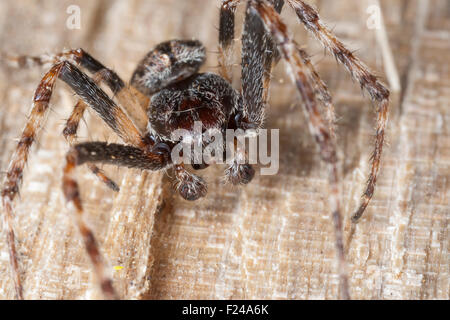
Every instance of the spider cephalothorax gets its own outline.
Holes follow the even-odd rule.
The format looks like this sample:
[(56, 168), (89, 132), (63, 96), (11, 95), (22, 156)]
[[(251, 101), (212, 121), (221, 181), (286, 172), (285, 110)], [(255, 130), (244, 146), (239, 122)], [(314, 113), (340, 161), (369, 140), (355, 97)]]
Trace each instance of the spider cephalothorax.
[(203, 130), (214, 129), (221, 130), (227, 127), (230, 117), (236, 112), (239, 101), (239, 95), (231, 86), (228, 82), (218, 75), (211, 73), (205, 73), (194, 75), (185, 80), (175, 83), (153, 95), (148, 110), (149, 124), (148, 128), (151, 133), (164, 140), (171, 140), (171, 133), (178, 129), (184, 129), (188, 131), (193, 131), (195, 121), (201, 122), (203, 126)]
[[(83, 208), (74, 169), (85, 162), (94, 174), (116, 192), (120, 189), (94, 163), (106, 163), (145, 170), (159, 170), (172, 167), (180, 195), (186, 200), (195, 200), (206, 195), (206, 183), (198, 176), (189, 172), (182, 163), (173, 163), (172, 151), (181, 140), (171, 134), (180, 129), (189, 133), (189, 143), (197, 143), (194, 130), (196, 121), (201, 123), (200, 135), (214, 131), (224, 135), (225, 129), (258, 129), (262, 127), (267, 103), (272, 68), (282, 58), (286, 60), (289, 71), (300, 94), (311, 133), (329, 170), (329, 198), (335, 229), (342, 297), (349, 298), (343, 243), (338, 170), (335, 144), (333, 138), (333, 106), (330, 93), (315, 70), (306, 53), (296, 44), (279, 15), (284, 5), (285, 0), (246, 0), (247, 6), (242, 37), (242, 89), (236, 91), (231, 85), (235, 11), (240, 0), (222, 0), (220, 15), (219, 44), (220, 75), (198, 72), (205, 60), (205, 48), (196, 40), (173, 40), (159, 44), (143, 58), (135, 70), (127, 86), (114, 71), (107, 68), (82, 49), (72, 50), (52, 56), (11, 58), (20, 66), (51, 64), (49, 71), (44, 75), (34, 95), (32, 111), (10, 164), (2, 191), (4, 226), (7, 236), (11, 266), (17, 297), (22, 298), (23, 294), (12, 224), (13, 209), (12, 203), (17, 195), (30, 148), (42, 126), (57, 79), (65, 81), (80, 98), (67, 122), (63, 134), (72, 146), (66, 157), (63, 179), (63, 190), (67, 201), (73, 203), (76, 210), (75, 221), (82, 236), (102, 291), (107, 298), (118, 298), (110, 279), (104, 271), (104, 265), (92, 232), (83, 221)], [(287, 0), (301, 22), (329, 50), (379, 105), (378, 109), (376, 142), (370, 175), (361, 206), (351, 219), (356, 223), (372, 198), (378, 173), (387, 118), (389, 92), (357, 57), (353, 55), (321, 22), (317, 12), (302, 0)], [(120, 137), (124, 144), (110, 144), (103, 142), (76, 143), (76, 132), (84, 110), (91, 107), (105, 123)], [(239, 151), (226, 171), (227, 179), (235, 184), (246, 184), (252, 180), (255, 170), (245, 161), (245, 151)], [(115, 97), (113, 99), (99, 87), (101, 83), (107, 86)], [(192, 164), (193, 169), (203, 169), (208, 164), (201, 162)], [(331, 115), (329, 122), (321, 115), (325, 112)]]

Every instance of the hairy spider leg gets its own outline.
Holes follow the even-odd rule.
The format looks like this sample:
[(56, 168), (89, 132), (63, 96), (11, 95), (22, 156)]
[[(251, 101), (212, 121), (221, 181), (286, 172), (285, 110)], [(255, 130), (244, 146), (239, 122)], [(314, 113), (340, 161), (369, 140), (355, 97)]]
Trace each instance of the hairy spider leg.
[(155, 154), (144, 151), (140, 148), (125, 145), (115, 144), (108, 144), (104, 142), (90, 142), (74, 145), (66, 155), (66, 163), (63, 173), (63, 182), (62, 186), (65, 197), (68, 203), (72, 203), (76, 209), (75, 222), (82, 236), (85, 246), (94, 268), (97, 280), (102, 292), (107, 299), (118, 299), (119, 297), (112, 284), (112, 280), (106, 271), (106, 265), (100, 252), (92, 230), (86, 224), (83, 219), (83, 208), (78, 185), (74, 172), (76, 167), (85, 163), (90, 163), (97, 162), (131, 168), (136, 168), (144, 170), (159, 170), (165, 167), (168, 163), (168, 158), (160, 154)]
[[(79, 125), (84, 113), (88, 106), (82, 99), (79, 99), (74, 107), (72, 112), (69, 118), (67, 119), (66, 124), (63, 130), (63, 135), (68, 142), (70, 146), (72, 146), (77, 143), (77, 133)], [(115, 182), (105, 175), (105, 173), (99, 167), (92, 163), (88, 163), (87, 165), (91, 172), (101, 181), (107, 186), (114, 191), (119, 192), (120, 190), (119, 186)], [(107, 75), (105, 71), (107, 69), (102, 69), (95, 73), (92, 78), (94, 82), (98, 85)]]
[(123, 111), (86, 75), (69, 62), (65, 61), (55, 65), (45, 74), (37, 88), (34, 96), (32, 110), (9, 166), (1, 194), (4, 211), (3, 217), (5, 230), (7, 235), (7, 243), (9, 250), (11, 270), (14, 282), (17, 299), (23, 299), (23, 288), (20, 276), (17, 253), (15, 245), (15, 236), (13, 228), (13, 214), (12, 203), (19, 191), (19, 187), (23, 177), (23, 170), (27, 162), (30, 149), (44, 123), (45, 115), (47, 111), (56, 80), (60, 78), (65, 82), (91, 107), (97, 112), (100, 116), (125, 142), (137, 147), (146, 149), (147, 145), (137, 129)]
[(368, 92), (372, 100), (378, 102), (376, 126), (376, 130), (375, 147), (371, 158), (372, 164), (366, 188), (363, 194), (362, 202), (357, 211), (352, 215), (352, 220), (355, 224), (360, 219), (373, 196), (378, 175), (380, 171), (380, 164), (383, 146), (385, 138), (385, 131), (388, 119), (389, 101), (390, 92), (377, 78), (369, 69), (366, 65), (362, 62), (338, 40), (320, 20), (318, 13), (309, 5), (300, 0), (287, 0), (296, 13), (299, 19), (304, 25), (322, 44), (326, 49), (330, 51), (341, 64), (344, 65), (353, 78), (360, 84), (361, 88)]
[[(278, 51), (270, 36), (265, 30), (259, 18), (248, 11), (248, 6), (245, 17), (244, 28), (241, 39), (242, 43), (241, 65), (242, 85), (242, 103), (237, 111), (235, 124), (238, 129), (261, 129), (264, 119), (264, 112), (268, 97), (271, 71), (279, 56)], [(223, 1), (220, 13), (219, 46), (219, 53), (220, 71), (223, 77), (230, 82), (232, 69), (231, 64), (234, 35), (234, 23), (236, 7), (239, 1)], [(252, 166), (243, 162), (247, 157), (243, 148), (237, 148), (235, 140), (234, 147), (234, 157), (232, 162), (225, 172), (226, 180), (234, 184), (246, 184), (251, 181), (255, 173)], [(280, 12), (284, 3), (284, 0), (271, 0), (272, 5)]]
[(11, 66), (22, 68), (38, 66), (54, 65), (64, 61), (68, 61), (76, 65), (87, 69), (90, 73), (95, 74), (99, 72), (103, 75), (101, 82), (106, 84), (112, 92), (114, 96), (140, 131), (142, 133), (146, 132), (147, 120), (145, 113), (148, 99), (141, 94), (132, 86), (127, 86), (123, 80), (112, 70), (106, 67), (82, 48), (77, 48), (54, 54), (45, 54), (38, 56), (19, 56), (15, 57), (2, 55), (0, 59), (7, 62)]
[[(272, 37), (266, 32), (262, 22), (258, 16), (250, 10), (250, 2), (247, 2), (247, 6), (242, 37), (242, 56), (241, 60), (242, 76), (242, 92), (244, 108), (243, 122), (243, 126), (249, 125), (252, 128), (261, 128), (265, 118), (265, 110), (267, 102), (270, 82), (270, 76), (273, 65), (279, 58), (278, 50), (273, 42)], [(270, 4), (276, 12), (281, 12), (284, 1), (272, 0)]]
[[(239, 0), (222, 0), (220, 12), (219, 43), (219, 73), (226, 79), (231, 82), (232, 76), (232, 57), (235, 22), (235, 13)], [(299, 48), (299, 53), (302, 58), (304, 63), (310, 71), (308, 75), (310, 82), (314, 84), (315, 91), (318, 98), (325, 108), (327, 119), (329, 123), (329, 129), (333, 138), (335, 138), (335, 110), (331, 95), (326, 85), (321, 79), (310, 60), (309, 56), (304, 49)], [(280, 56), (277, 48), (273, 43), (269, 43), (269, 48), (265, 50), (270, 55), (266, 58), (265, 71), (263, 81), (263, 104), (267, 104), (269, 96), (269, 89), (272, 71), (274, 66), (278, 63)], [(281, 13), (284, 4), (284, 0), (271, 0), (270, 2), (278, 13)], [(258, 51), (260, 50), (255, 47), (253, 51)], [(246, 39), (253, 39), (249, 35)], [(255, 55), (248, 57), (255, 59)], [(255, 28), (254, 32), (259, 29)]]
[[(93, 79), (96, 84), (105, 83), (111, 91), (122, 107), (124, 107), (130, 117), (141, 133), (145, 132), (147, 124), (146, 116), (143, 112), (144, 106), (148, 104), (148, 98), (143, 98), (139, 92), (133, 87), (127, 87), (121, 78), (112, 70), (106, 67), (83, 49), (79, 48), (69, 50), (55, 54), (46, 54), (38, 56), (8, 56), (2, 55), (1, 60), (8, 63), (11, 67), (25, 68), (37, 66), (54, 65), (63, 61), (68, 61), (78, 66), (85, 68), (93, 74)], [(71, 146), (76, 142), (76, 135), (78, 127), (87, 106), (81, 99), (79, 99), (66, 123), (63, 134)], [(119, 191), (118, 185), (105, 175), (103, 171), (93, 164), (87, 164), (89, 170), (95, 175), (112, 190)]]
[(15, 235), (13, 227), (13, 212), (12, 203), (14, 199), (19, 192), (19, 187), (23, 177), (23, 170), (27, 162), (30, 148), (42, 126), (45, 118), (45, 114), (48, 109), (50, 97), (62, 65), (56, 65), (49, 70), (44, 76), (36, 90), (33, 101), (33, 107), (14, 154), (10, 163), (1, 194), (3, 206), (3, 227), (7, 237), (7, 245), (9, 250), (9, 254), (12, 277), (14, 281), (16, 297), (18, 299), (23, 299), (23, 288), (20, 276), (18, 258), (15, 243)]
[(219, 55), (218, 59), (219, 65), (219, 74), (225, 79), (232, 84), (233, 76), (232, 68), (233, 64), (233, 51), (234, 47), (235, 25), (235, 14), (237, 5), (239, 1), (226, 0), (222, 0), (222, 4), (220, 9), (219, 26)]
[(332, 97), (327, 86), (320, 77), (314, 66), (311, 61), (307, 52), (299, 47), (298, 44), (295, 44), (297, 48), (299, 54), (302, 59), (304, 64), (309, 70), (307, 74), (309, 80), (308, 81), (313, 84), (315, 92), (317, 99), (321, 102), (325, 109), (325, 112), (328, 122), (329, 131), (332, 138), (335, 139), (335, 123), (336, 119), (335, 112), (335, 108), (332, 99)]
[(289, 34), (287, 27), (282, 21), (279, 15), (273, 7), (262, 1), (252, 0), (249, 3), (250, 10), (255, 14), (259, 15), (266, 28), (278, 45), (281, 51), (282, 56), (288, 63), (290, 73), (304, 102), (304, 110), (309, 122), (309, 129), (319, 147), (322, 160), (329, 166), (330, 203), (334, 224), (336, 243), (336, 247), (339, 264), (340, 288), (342, 298), (346, 299), (350, 298), (349, 291), (347, 269), (347, 264), (345, 258), (343, 240), (343, 232), (342, 217), (340, 211), (340, 197), (339, 176), (337, 166), (337, 160), (336, 147), (318, 109), (313, 87), (309, 82), (309, 78), (307, 75), (308, 69), (304, 64), (299, 52)]

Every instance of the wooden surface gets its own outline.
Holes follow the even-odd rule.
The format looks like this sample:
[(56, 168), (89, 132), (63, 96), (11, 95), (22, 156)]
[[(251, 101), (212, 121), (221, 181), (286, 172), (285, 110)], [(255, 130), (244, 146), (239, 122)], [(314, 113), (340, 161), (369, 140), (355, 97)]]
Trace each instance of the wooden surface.
[[(333, 228), (327, 205), (326, 167), (322, 164), (302, 113), (300, 100), (284, 71), (284, 63), (276, 67), (266, 127), (280, 129), (280, 171), (274, 176), (257, 176), (249, 186), (238, 188), (222, 185), (223, 167), (214, 167), (201, 172), (210, 185), (207, 197), (194, 203), (187, 202), (174, 195), (169, 172), (154, 173), (103, 167), (120, 184), (121, 192), (115, 195), (103, 186), (83, 166), (78, 171), (89, 222), (95, 230), (121, 296), (127, 299), (333, 299), (338, 297)], [(283, 13), (298, 42), (305, 46), (333, 94), (338, 114), (338, 144), (341, 167), (346, 240), (352, 297), (358, 299), (449, 299), (449, 252), (448, 223), (450, 208), (450, 8), (448, 0), (383, 0), (382, 5), (391, 45), (402, 82), (402, 92), (394, 97), (381, 174), (375, 196), (361, 222), (352, 230), (349, 218), (359, 201), (367, 174), (374, 126), (374, 108), (348, 76), (301, 27), (287, 7)], [(16, 54), (37, 54), (81, 46), (127, 80), (141, 57), (157, 43), (172, 38), (198, 38), (208, 47), (207, 71), (216, 71), (218, 1), (195, 0), (99, 1), (78, 0), (62, 1), (0, 1), (0, 50)], [(38, 145), (33, 149), (16, 210), (15, 228), (18, 236), (26, 299), (84, 299), (101, 297), (93, 284), (90, 265), (79, 237), (67, 213), (60, 187), (64, 154), (68, 148), (60, 132), (75, 100), (65, 84), (60, 83), (52, 101), (52, 110)], [(0, 169), (5, 171), (26, 119), (34, 89), (44, 71), (40, 69), (17, 70), (1, 66), (0, 71)], [(348, 46), (380, 75), (384, 74), (383, 63), (374, 33), (366, 27), (368, 1), (321, 0), (313, 2), (320, 10), (321, 16)], [(80, 133), (80, 140), (115, 140), (113, 133), (104, 127), (95, 114), (89, 113)], [(13, 299), (13, 286), (9, 276), (7, 251), (3, 233), (0, 238), (0, 299)], [(67, 7), (73, 3), (81, 7), (81, 30), (66, 29)], [(235, 87), (239, 86), (239, 58), (236, 54)]]

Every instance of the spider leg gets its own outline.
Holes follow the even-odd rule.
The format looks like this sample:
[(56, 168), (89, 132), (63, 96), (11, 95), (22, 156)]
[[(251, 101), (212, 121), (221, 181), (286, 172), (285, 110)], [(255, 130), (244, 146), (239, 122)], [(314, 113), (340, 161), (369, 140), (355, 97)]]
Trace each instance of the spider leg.
[[(71, 147), (77, 142), (77, 132), (79, 124), (83, 116), (84, 112), (88, 106), (83, 100), (79, 99), (74, 107), (72, 112), (66, 123), (65, 127), (63, 131), (63, 135)], [(94, 164), (88, 163), (87, 165), (91, 172), (101, 181), (108, 187), (114, 191), (118, 192), (121, 190), (116, 183), (105, 175), (103, 171)], [(104, 68), (93, 75), (92, 80), (98, 85), (104, 76)]]
[[(276, 45), (273, 41), (270, 35), (267, 39), (266, 58), (264, 68), (265, 70), (263, 80), (263, 89), (264, 87), (263, 96), (263, 104), (267, 105), (269, 97), (269, 90), (271, 78), (272, 71), (275, 66), (279, 61), (281, 56)], [(284, 0), (267, 0), (274, 8), (276, 12), (280, 14), (284, 5)]]
[(339, 178), (337, 166), (337, 158), (335, 145), (317, 107), (314, 91), (307, 75), (308, 69), (303, 62), (299, 52), (289, 34), (286, 25), (282, 22), (278, 13), (269, 5), (264, 1), (250, 0), (250, 10), (259, 15), (266, 28), (278, 45), (281, 51), (282, 56), (288, 63), (289, 68), (300, 94), (304, 102), (306, 116), (309, 120), (309, 127), (311, 132), (320, 148), (321, 157), (328, 165), (329, 169), (330, 199), (330, 203), (334, 225), (336, 241), (336, 246), (339, 264), (339, 269), (341, 293), (344, 299), (349, 299), (348, 277), (346, 269), (346, 264), (343, 241), (343, 232), (342, 219), (340, 211), (340, 197)]
[(6, 61), (11, 66), (21, 68), (27, 68), (37, 66), (52, 66), (60, 63), (64, 61), (67, 61), (78, 66), (85, 68), (90, 72), (94, 74), (99, 72), (103, 72), (104, 76), (101, 78), (112, 91), (115, 94), (121, 90), (125, 85), (118, 75), (113, 71), (107, 68), (81, 48), (64, 51), (56, 54), (45, 54), (37, 56), (9, 56), (1, 55), (1, 60)]
[(6, 54), (0, 51), (0, 61), (10, 67), (15, 68), (30, 68), (38, 66), (45, 66), (45, 65), (49, 66), (55, 64), (54, 55), (45, 54), (37, 56), (33, 56), (23, 55), (17, 56)]
[(296, 13), (299, 19), (312, 34), (335, 56), (338, 61), (344, 65), (354, 79), (359, 82), (361, 88), (368, 92), (372, 100), (377, 101), (379, 105), (377, 109), (377, 119), (375, 147), (372, 157), (372, 164), (367, 186), (363, 195), (362, 203), (352, 217), (352, 220), (355, 224), (360, 219), (373, 196), (374, 191), (377, 179), (380, 169), (380, 163), (384, 140), (385, 130), (388, 119), (389, 99), (390, 92), (369, 70), (369, 68), (356, 57), (321, 23), (318, 13), (309, 5), (300, 0), (287, 0)]
[[(242, 65), (243, 83), (250, 88), (254, 87), (258, 90), (251, 95), (248, 103), (244, 107), (250, 104), (259, 105), (258, 109), (263, 108), (267, 104), (269, 96), (269, 91), (272, 69), (277, 64), (280, 59), (280, 53), (270, 37), (264, 35), (265, 31), (260, 22), (255, 21), (255, 19), (250, 18), (250, 14), (247, 15), (243, 37), (243, 42), (247, 43), (243, 47), (243, 56)], [(316, 94), (321, 102), (325, 107), (330, 132), (333, 137), (335, 136), (334, 124), (335, 118), (334, 107), (331, 96), (326, 85), (321, 79), (311, 62), (308, 55), (304, 50), (299, 48), (298, 51), (304, 63), (309, 70), (308, 76), (310, 82), (314, 84)], [(279, 14), (284, 6), (284, 0), (270, 0), (269, 2), (275, 9)], [(265, 47), (264, 51), (258, 50), (257, 40), (260, 44), (265, 42)], [(225, 0), (222, 6), (226, 8), (230, 6)], [(264, 69), (264, 73), (262, 73), (262, 79), (260, 81), (262, 62)], [(257, 77), (254, 77), (255, 73), (254, 70), (258, 70)], [(246, 62), (252, 60), (252, 65)], [(262, 80), (262, 93), (260, 92), (261, 88), (261, 82)], [(255, 102), (261, 99), (261, 103)], [(258, 64), (257, 69), (253, 66)], [(221, 22), (222, 20), (222, 10), (221, 12)], [(226, 21), (222, 24), (226, 26)], [(228, 30), (224, 26), (223, 30)], [(235, 36), (232, 34), (231, 39)]]
[[(83, 100), (79, 100), (75, 106), (69, 118), (63, 131), (64, 138), (70, 143), (68, 144), (72, 146), (76, 143), (77, 139), (76, 134), (78, 127), (80, 121), (86, 108), (88, 107)], [(96, 175), (98, 179), (104, 183), (111, 189), (117, 192), (121, 190), (116, 183), (105, 175), (103, 171), (94, 164), (88, 163), (87, 165), (91, 172)]]
[(328, 123), (330, 135), (335, 139), (335, 110), (331, 95), (326, 84), (323, 82), (311, 61), (307, 52), (302, 49), (298, 48), (298, 45), (296, 44), (297, 49), (301, 58), (302, 58), (304, 65), (310, 70), (307, 74), (310, 83), (314, 84), (315, 93), (317, 98), (323, 105), (325, 107)]
[(119, 107), (103, 90), (96, 85), (94, 81), (72, 64), (70, 62), (64, 61), (57, 65), (60, 68), (58, 77), (69, 85), (76, 94), (87, 104), (94, 109), (97, 113), (114, 132), (126, 143), (136, 146), (145, 147), (146, 145), (143, 137), (137, 128), (127, 115)]
[(53, 66), (50, 70), (43, 78), (36, 91), (33, 101), (33, 107), (25, 128), (19, 141), (15, 152), (10, 163), (1, 194), (4, 211), (3, 214), (3, 227), (7, 234), (7, 244), (9, 249), (9, 253), (12, 276), (14, 281), (16, 296), (17, 299), (23, 299), (23, 289), (20, 276), (17, 253), (15, 245), (15, 236), (13, 228), (13, 216), (12, 202), (19, 191), (19, 186), (22, 180), (23, 174), (23, 169), (28, 159), (28, 154), (37, 133), (42, 126), (44, 118), (45, 112), (48, 108), (50, 97), (60, 70), (60, 66)]
[(219, 28), (219, 74), (230, 83), (232, 82), (233, 74), (232, 75), (233, 55), (233, 45), (235, 33), (235, 14), (236, 8), (240, 1), (241, 0), (222, 0), (222, 4), (220, 9)]
[(119, 297), (114, 288), (111, 280), (106, 271), (106, 265), (100, 251), (93, 232), (83, 220), (84, 213), (78, 185), (75, 178), (75, 168), (80, 165), (87, 163), (98, 162), (131, 168), (137, 168), (145, 170), (158, 170), (168, 165), (169, 159), (166, 155), (146, 152), (137, 147), (115, 144), (109, 144), (102, 142), (91, 142), (74, 145), (66, 155), (66, 163), (63, 173), (63, 183), (62, 187), (67, 202), (73, 204), (76, 210), (74, 217), (75, 222), (82, 237), (87, 251), (94, 268), (97, 280), (102, 292), (107, 299), (118, 299)]
[(101, 73), (101, 81), (105, 83), (110, 89), (119, 103), (125, 110), (127, 114), (141, 133), (146, 132), (147, 124), (146, 106), (145, 101), (141, 101), (140, 93), (132, 87), (127, 87), (121, 78), (113, 71), (102, 64), (81, 48), (75, 50), (71, 50), (60, 54), (59, 60), (70, 58), (77, 64), (85, 68), (94, 74)]
[[(262, 22), (257, 15), (249, 10), (250, 2), (248, 2), (246, 16), (245, 14), (244, 29), (242, 35), (242, 59), (241, 63), (242, 71), (242, 91), (244, 107), (243, 124), (244, 128), (249, 125), (249, 128), (260, 128), (263, 123), (265, 115), (265, 109), (269, 94), (270, 76), (273, 65), (279, 60), (279, 54), (277, 48), (269, 34), (266, 32)], [(268, 3), (273, 6), (276, 12), (280, 12), (285, 1), (281, 0), (270, 0)]]
[[(79, 49), (65, 51), (57, 54), (46, 54), (38, 56), (14, 56), (0, 55), (0, 60), (6, 62), (10, 67), (27, 68), (37, 66), (53, 65), (64, 61), (68, 61), (80, 66), (84, 67), (89, 71), (94, 73), (93, 77), (95, 84), (105, 83), (117, 98), (120, 104), (125, 107), (129, 116), (133, 119), (140, 119), (133, 121), (143, 133), (147, 124), (145, 113), (144, 116), (141, 111), (146, 102), (141, 103), (136, 101), (137, 97), (140, 93), (132, 88), (127, 88), (124, 83), (116, 73), (103, 65), (80, 47)], [(71, 146), (76, 142), (76, 134), (79, 123), (87, 106), (82, 100), (79, 100), (74, 108), (72, 113), (66, 123), (63, 134)], [(106, 176), (103, 171), (93, 164), (88, 164), (89, 170), (110, 188), (115, 191), (120, 190), (116, 183)]]
[(23, 290), (20, 278), (13, 226), (13, 217), (12, 202), (19, 192), (19, 188), (23, 175), (23, 170), (27, 162), (29, 151), (39, 132), (42, 127), (56, 81), (59, 78), (66, 82), (85, 102), (97, 112), (100, 116), (125, 142), (146, 149), (148, 145), (137, 129), (123, 111), (87, 76), (69, 62), (65, 61), (55, 65), (45, 74), (37, 88), (34, 96), (32, 110), (9, 166), (1, 193), (4, 212), (3, 216), (4, 222), (4, 228), (7, 233), (7, 244), (9, 249), (11, 266), (17, 298), (23, 300)]
[(75, 50), (71, 50), (60, 55), (62, 57), (73, 57), (72, 59), (78, 64), (95, 74), (100, 72), (102, 74), (101, 79), (110, 89), (119, 103), (125, 110), (127, 114), (141, 133), (146, 132), (148, 122), (147, 120), (146, 109), (148, 101), (137, 90), (131, 86), (126, 86), (122, 79), (113, 71), (103, 65), (84, 50), (80, 48)]
[(5, 61), (9, 66), (23, 68), (38, 66), (54, 65), (66, 61), (70, 62), (75, 65), (84, 68), (94, 75), (101, 73), (100, 82), (105, 83), (112, 92), (114, 96), (140, 131), (142, 133), (146, 132), (147, 122), (147, 118), (145, 110), (149, 100), (141, 95), (140, 92), (131, 86), (126, 86), (123, 80), (112, 70), (106, 67), (83, 49), (73, 49), (56, 54), (45, 54), (38, 56), (14, 56), (0, 55), (0, 61)]
[[(269, 88), (273, 66), (279, 61), (280, 56), (276, 45), (266, 31), (261, 21), (257, 15), (249, 11), (249, 2), (247, 8), (242, 36), (242, 55), (241, 59), (242, 91), (243, 103), (239, 105), (236, 111), (235, 124), (238, 129), (257, 129), (262, 126), (264, 119), (264, 112), (269, 96)], [(221, 9), (219, 37), (220, 51), (219, 60), (222, 66), (221, 73), (226, 78), (231, 78), (231, 68), (226, 69), (226, 52), (230, 57), (232, 53), (232, 43), (234, 36), (234, 16), (236, 7), (239, 1), (229, 1), (223, 0)], [(225, 179), (233, 184), (247, 184), (253, 179), (255, 172), (252, 166), (246, 163), (247, 154), (244, 149), (238, 147), (235, 139), (234, 144), (234, 157), (225, 172)], [(277, 12), (281, 12), (285, 0), (270, 0), (269, 2)]]
[[(242, 55), (241, 59), (242, 75), (242, 92), (243, 102), (236, 111), (235, 121), (237, 129), (257, 129), (262, 126), (264, 119), (264, 113), (269, 95), (270, 75), (273, 67), (279, 59), (280, 56), (277, 48), (271, 37), (266, 31), (259, 17), (248, 9), (250, 4), (248, 1), (244, 25), (244, 30), (242, 34)], [(233, 184), (247, 184), (253, 179), (255, 172), (252, 166), (244, 162), (247, 157), (244, 149), (238, 147), (235, 139), (234, 144), (234, 158), (225, 172), (225, 179)], [(232, 40), (234, 36), (234, 12), (238, 1), (223, 1), (220, 19), (219, 41), (223, 51), (232, 44)], [(274, 7), (277, 12), (281, 12), (282, 8), (284, 4), (284, 0), (270, 0), (270, 4)]]

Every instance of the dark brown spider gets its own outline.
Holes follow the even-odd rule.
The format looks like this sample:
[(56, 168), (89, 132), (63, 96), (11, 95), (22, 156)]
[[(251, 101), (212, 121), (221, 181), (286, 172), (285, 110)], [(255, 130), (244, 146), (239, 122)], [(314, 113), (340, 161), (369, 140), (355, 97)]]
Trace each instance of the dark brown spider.
[[(195, 200), (206, 195), (207, 185), (200, 177), (187, 171), (183, 165), (172, 163), (171, 152), (177, 142), (171, 139), (171, 132), (181, 128), (192, 132), (195, 120), (201, 120), (204, 129), (214, 129), (224, 133), (225, 129), (257, 129), (262, 127), (268, 97), (271, 69), (281, 58), (285, 59), (303, 102), (311, 133), (319, 146), (321, 157), (329, 165), (330, 203), (334, 222), (342, 297), (348, 299), (349, 293), (343, 242), (336, 149), (333, 137), (333, 107), (330, 94), (311, 64), (307, 54), (293, 41), (279, 15), (285, 0), (248, 0), (242, 39), (242, 91), (233, 90), (230, 81), (235, 9), (241, 0), (222, 0), (220, 15), (219, 46), (220, 75), (197, 72), (205, 60), (205, 49), (199, 41), (173, 40), (159, 44), (141, 61), (132, 76), (128, 87), (115, 72), (105, 67), (82, 49), (73, 50), (48, 57), (19, 57), (14, 60), (20, 66), (51, 63), (52, 67), (44, 76), (35, 92), (32, 111), (9, 167), (2, 191), (3, 215), (17, 299), (24, 298), (12, 224), (12, 203), (18, 192), (30, 148), (43, 124), (57, 78), (67, 83), (80, 98), (66, 124), (63, 134), (72, 146), (66, 157), (63, 179), (63, 191), (67, 201), (73, 204), (76, 210), (75, 220), (83, 239), (100, 287), (106, 298), (118, 298), (111, 280), (104, 271), (105, 267), (93, 234), (83, 220), (83, 209), (74, 172), (77, 166), (86, 163), (92, 171), (113, 190), (118, 191), (118, 187), (93, 163), (104, 163), (145, 170), (159, 170), (173, 166), (180, 196), (188, 200)], [(378, 104), (376, 138), (371, 171), (362, 204), (352, 218), (353, 223), (360, 218), (372, 197), (378, 173), (387, 119), (389, 92), (365, 66), (321, 23), (315, 10), (301, 0), (287, 0), (303, 24), (345, 67)], [(90, 106), (123, 141), (125, 145), (100, 142), (76, 143), (76, 132), (84, 110)], [(248, 164), (235, 161), (226, 171), (228, 180), (235, 184), (245, 184), (251, 181), (255, 170)], [(316, 100), (321, 102), (331, 117), (324, 122)], [(105, 84), (115, 96), (118, 105), (99, 87), (99, 83)], [(194, 170), (204, 168), (207, 164), (193, 165)], [(89, 72), (93, 78), (86, 75), (80, 68)]]

